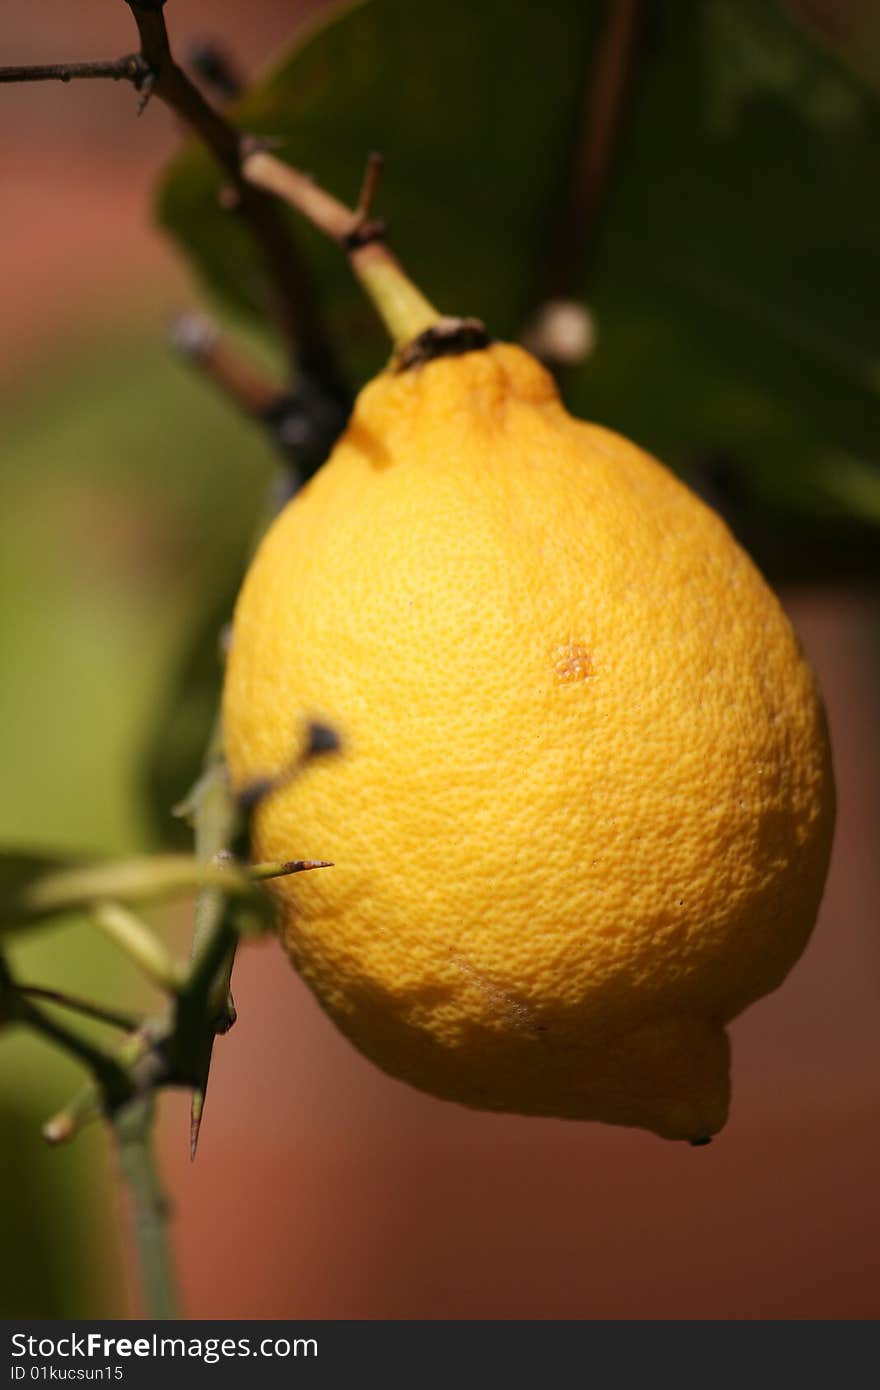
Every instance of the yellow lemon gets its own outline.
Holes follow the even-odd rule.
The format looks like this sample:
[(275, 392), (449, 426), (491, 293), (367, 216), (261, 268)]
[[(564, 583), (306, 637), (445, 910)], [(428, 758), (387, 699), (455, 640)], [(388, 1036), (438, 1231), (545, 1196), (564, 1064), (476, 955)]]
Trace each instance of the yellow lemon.
[(310, 715), (330, 722), (343, 738), (341, 754), (315, 762), (267, 798), (256, 815), (254, 854), (261, 859), (321, 857), (336, 867), (276, 882), (284, 943), (294, 964), (340, 1029), (383, 1069), (435, 1095), (485, 1109), (606, 1121), (700, 1142), (724, 1125), (729, 1099), (727, 1021), (781, 982), (807, 943), (825, 880), (833, 825), (833, 784), (825, 721), (811, 672), (776, 597), (718, 517), (651, 456), (616, 434), (568, 415), (546, 370), (517, 346), (497, 345), (379, 375), (361, 394), (348, 429), (321, 472), (275, 521), (252, 564), (238, 604), (225, 693), (225, 746), (235, 786), (281, 771)]

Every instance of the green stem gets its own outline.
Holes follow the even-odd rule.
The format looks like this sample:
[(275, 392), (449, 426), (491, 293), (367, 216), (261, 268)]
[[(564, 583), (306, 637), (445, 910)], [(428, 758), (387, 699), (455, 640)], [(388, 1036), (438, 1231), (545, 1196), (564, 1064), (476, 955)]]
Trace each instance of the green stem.
[(247, 876), (230, 865), (220, 866), (201, 863), (191, 854), (150, 855), (54, 872), (32, 882), (9, 902), (4, 901), (3, 908), (9, 918), (23, 923), (43, 920), (66, 912), (89, 911), (94, 904), (106, 902), (154, 902), (204, 887), (216, 886), (231, 894), (247, 896), (252, 892)]
[[(225, 865), (231, 860), (230, 850), (240, 834), (241, 814), (231, 790), (223, 752), (222, 724), (218, 714), (206, 754), (206, 773), (201, 782), (195, 819), (195, 848), (197, 859), (207, 866)], [(183, 992), (192, 999), (206, 998), (213, 985), (218, 971), (224, 967), (223, 979), (217, 983), (225, 999), (228, 994), (238, 936), (231, 923), (226, 895), (211, 888), (203, 888), (197, 896), (191, 957), (191, 969)]]
[(390, 334), (395, 349), (400, 350), (425, 331), (436, 326), (441, 320), (440, 314), (407, 276), (398, 262), (382, 243), (374, 242), (353, 250), (350, 254), (351, 266)]
[(364, 241), (361, 235), (365, 229), (375, 178), (367, 179), (365, 196), (353, 212), (297, 169), (258, 148), (242, 160), (242, 172), (247, 182), (277, 195), (311, 221), (314, 226), (346, 247), (352, 268), (381, 317), (398, 351), (441, 321), (441, 315), (410, 280), (382, 240), (374, 234)]
[[(216, 998), (218, 1004), (222, 1004), (222, 997), (226, 992), (228, 979), (231, 974), (231, 956), (238, 939), (238, 933), (234, 924), (231, 908), (222, 903), (220, 913), (210, 937), (204, 942), (194, 960), (190, 975), (182, 992), (182, 1003), (184, 998), (192, 999), (202, 1009), (207, 1001), (210, 1010), (212, 998)], [(219, 978), (222, 969), (223, 977)]]
[(168, 1236), (168, 1203), (161, 1185), (155, 1160), (152, 1134), (154, 1107), (153, 1099), (137, 1099), (117, 1111), (112, 1119), (117, 1139), (122, 1175), (130, 1191), (134, 1232), (143, 1287), (143, 1295), (148, 1317), (157, 1320), (171, 1320), (179, 1317), (175, 1280)]
[(93, 1001), (87, 1000), (48, 988), (26, 985), (17, 985), (19, 992), (29, 998), (40, 1000), (74, 1011), (127, 1032), (135, 1032), (141, 1025), (142, 1021), (134, 1016)]
[[(228, 904), (218, 891), (203, 887), (196, 898), (190, 974), (179, 996), (175, 1026), (175, 1041), (181, 1056), (190, 1061), (193, 1084), (190, 1124), (190, 1156), (195, 1158), (216, 1033), (230, 1026), (235, 1016), (230, 987), (238, 936), (230, 922)], [(228, 855), (240, 827), (240, 813), (231, 791), (223, 750), (222, 722), (218, 712), (206, 751), (203, 772), (193, 796), (193, 815), (196, 857), (207, 866)]]
[(175, 992), (183, 980), (183, 974), (164, 945), (146, 924), (129, 909), (116, 902), (108, 901), (93, 904), (90, 915), (96, 926), (117, 946), (156, 984), (162, 989), (169, 992)]

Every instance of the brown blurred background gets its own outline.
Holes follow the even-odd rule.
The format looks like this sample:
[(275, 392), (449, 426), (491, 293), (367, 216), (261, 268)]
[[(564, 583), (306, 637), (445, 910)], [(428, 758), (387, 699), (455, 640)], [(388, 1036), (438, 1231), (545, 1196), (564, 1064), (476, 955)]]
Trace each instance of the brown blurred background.
[[(218, 1044), (198, 1163), (188, 1164), (185, 1098), (163, 1099), (160, 1149), (177, 1211), (174, 1237), (189, 1317), (870, 1319), (880, 1315), (880, 1252), (878, 1060), (880, 833), (880, 604), (876, 586), (823, 583), (788, 590), (783, 596), (818, 672), (829, 708), (841, 807), (832, 870), (816, 937), (784, 988), (733, 1025), (734, 1101), (728, 1130), (707, 1150), (668, 1144), (646, 1134), (571, 1123), (478, 1114), (425, 1097), (378, 1073), (336, 1034), (272, 943), (242, 951), (234, 983), (240, 1023)], [(171, 117), (155, 103), (138, 121), (133, 93), (121, 85), (3, 87), (0, 174), (4, 195), (0, 289), (5, 338), (0, 364), (4, 690), (0, 698), (6, 775), (0, 797), (2, 838), (116, 850), (143, 843), (148, 828), (133, 785), (150, 709), (172, 673), (199, 609), (189, 595), (209, 567), (225, 501), (261, 491), (272, 465), (260, 440), (164, 351), (167, 315), (197, 297), (186, 269), (149, 222), (151, 183), (177, 139)], [(16, 1037), (0, 1046), (0, 1120), (4, 1124), (1, 1221), (25, 1255), (3, 1275), (4, 1314), (122, 1317), (135, 1305), (121, 1284), (126, 1217), (107, 1202), (112, 1156), (98, 1133), (56, 1153), (42, 1152), (38, 1122), (65, 1099), (76, 1074), (38, 1044)], [(0, 63), (117, 55), (133, 47), (131, 19), (121, 1), (79, 0), (74, 24), (68, 0), (38, 0), (0, 14)], [(217, 3), (171, 0), (167, 18), (175, 36), (221, 33), (251, 73), (318, 3)], [(33, 977), (92, 983), (97, 971), (110, 991), (133, 997), (137, 987), (107, 949), (74, 927), (46, 934), (21, 952)], [(188, 474), (168, 463), (185, 446)], [(172, 923), (184, 948), (189, 924)]]

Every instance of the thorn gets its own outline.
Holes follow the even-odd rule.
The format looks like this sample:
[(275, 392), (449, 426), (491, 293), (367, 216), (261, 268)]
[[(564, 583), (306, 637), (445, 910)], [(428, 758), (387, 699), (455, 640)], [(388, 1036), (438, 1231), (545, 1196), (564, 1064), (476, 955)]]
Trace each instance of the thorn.
[(353, 251), (370, 243), (384, 239), (387, 229), (385, 220), (371, 218), (371, 211), (384, 166), (384, 158), (380, 153), (373, 151), (368, 156), (357, 204), (351, 216), (349, 227), (341, 237), (342, 245), (349, 251)]
[(371, 151), (368, 156), (358, 200), (355, 211), (355, 216), (358, 226), (362, 225), (368, 220), (381, 178), (385, 163), (384, 157), (380, 152)]
[(261, 863), (252, 866), (249, 870), (250, 877), (257, 881), (265, 880), (320, 868), (335, 867), (331, 861), (304, 860), (292, 860)]
[(229, 1032), (236, 1023), (238, 1018), (237, 1011), (231, 991), (227, 995), (222, 1014), (214, 1020), (215, 1035), (222, 1036)]
[(195, 1162), (205, 1101), (205, 1094), (203, 1090), (197, 1090), (193, 1092), (191, 1104), (190, 1135), (190, 1156), (191, 1162)]
[(137, 111), (137, 117), (142, 116), (147, 106), (155, 88), (156, 82), (156, 75), (152, 70), (148, 70), (137, 84), (137, 89), (140, 95)]

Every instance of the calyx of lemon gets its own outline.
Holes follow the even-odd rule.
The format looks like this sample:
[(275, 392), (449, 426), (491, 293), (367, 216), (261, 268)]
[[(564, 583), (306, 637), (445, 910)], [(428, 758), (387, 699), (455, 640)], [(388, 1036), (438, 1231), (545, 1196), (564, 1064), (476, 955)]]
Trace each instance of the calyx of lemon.
[(387, 255), (361, 248), (354, 267), (392, 333), (392, 364), (360, 393), (350, 424), (323, 469), (274, 522), (251, 566), (237, 606), (223, 705), (227, 760), (237, 786), (279, 772), (310, 717), (338, 729), (344, 750), (280, 786), (256, 813), (254, 853), (259, 859), (323, 858), (335, 868), (275, 883), (283, 944), (337, 1027), (384, 1070), (435, 1095), (483, 1109), (606, 1121), (700, 1144), (724, 1126), (729, 1098), (727, 1022), (781, 982), (804, 948), (816, 917), (831, 848), (834, 796), (827, 728), (815, 682), (780, 604), (720, 519), (657, 461), (615, 432), (571, 418), (546, 370), (518, 346), (487, 343), (481, 324), (442, 318)]

